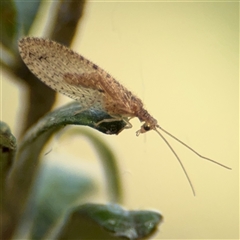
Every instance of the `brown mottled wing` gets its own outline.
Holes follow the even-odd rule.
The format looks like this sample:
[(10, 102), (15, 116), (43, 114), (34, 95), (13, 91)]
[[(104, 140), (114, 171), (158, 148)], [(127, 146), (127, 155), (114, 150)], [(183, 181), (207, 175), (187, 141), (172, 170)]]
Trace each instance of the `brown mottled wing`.
[(52, 41), (39, 38), (27, 37), (19, 40), (19, 52), (24, 62), (31, 71), (35, 75), (46, 84), (53, 89), (78, 101), (79, 101), (83, 108), (93, 107), (99, 109), (104, 109), (110, 114), (132, 116), (130, 107), (131, 93), (114, 79), (105, 71), (82, 56), (74, 52), (70, 49), (62, 45)]

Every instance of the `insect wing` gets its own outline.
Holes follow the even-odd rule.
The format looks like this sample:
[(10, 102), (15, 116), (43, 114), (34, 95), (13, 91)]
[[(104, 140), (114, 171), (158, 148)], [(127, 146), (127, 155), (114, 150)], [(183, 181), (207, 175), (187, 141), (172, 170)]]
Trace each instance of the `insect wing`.
[[(68, 78), (70, 74), (80, 77), (90, 76), (101, 70), (95, 69), (93, 63), (66, 47), (53, 41), (37, 38), (26, 37), (19, 41), (19, 52), (24, 62), (34, 75), (37, 77), (47, 85), (53, 89), (67, 96), (80, 102), (83, 107), (87, 108), (93, 105), (97, 108), (102, 108), (103, 104), (103, 96), (102, 92), (92, 88), (85, 87), (80, 84), (71, 84)], [(95, 81), (93, 77), (91, 81)]]

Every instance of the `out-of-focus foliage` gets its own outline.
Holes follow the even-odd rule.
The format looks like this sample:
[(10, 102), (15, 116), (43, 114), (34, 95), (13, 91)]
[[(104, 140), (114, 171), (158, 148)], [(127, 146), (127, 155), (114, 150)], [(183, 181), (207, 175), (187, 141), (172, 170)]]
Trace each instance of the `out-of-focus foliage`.
[[(122, 189), (116, 157), (108, 145), (90, 131), (85, 128), (74, 130), (74, 134), (86, 137), (92, 145), (101, 161), (106, 183), (108, 201), (115, 204), (90, 204), (90, 195), (96, 194), (98, 190), (94, 174), (90, 175), (85, 172), (66, 168), (60, 164), (51, 164), (61, 159), (69, 161), (70, 156), (59, 156), (52, 152), (43, 154), (44, 148), (52, 136), (67, 125), (78, 125), (87, 126), (106, 134), (118, 134), (126, 125), (125, 121), (107, 122), (96, 125), (101, 119), (112, 118), (107, 113), (90, 109), (80, 112), (81, 107), (76, 101), (56, 110), (48, 113), (55, 100), (55, 93), (30, 73), (20, 58), (17, 48), (18, 39), (28, 34), (39, 11), (41, 3), (45, 5), (47, 1), (16, 1), (18, 0), (1, 1), (0, 15), (1, 19), (1, 67), (16, 77), (15, 81), (24, 81), (28, 91), (23, 102), (27, 103), (21, 109), (24, 124), (21, 128), (21, 139), (17, 141), (7, 124), (0, 122), (0, 135), (1, 199), (0, 214), (2, 220), (0, 224), (2, 239), (118, 239), (122, 238), (135, 239), (141, 239), (154, 233), (158, 224), (162, 221), (162, 217), (159, 213), (151, 211), (126, 211), (116, 204), (122, 201)], [(77, 26), (80, 22), (86, 1), (64, 0), (54, 1), (55, 7), (51, 13), (54, 18), (54, 23), (48, 31), (49, 36), (44, 36), (69, 46), (74, 38)], [(81, 165), (82, 159), (79, 159), (79, 165)], [(81, 145), (78, 150), (81, 154)], [(46, 29), (50, 26), (46, 25)]]

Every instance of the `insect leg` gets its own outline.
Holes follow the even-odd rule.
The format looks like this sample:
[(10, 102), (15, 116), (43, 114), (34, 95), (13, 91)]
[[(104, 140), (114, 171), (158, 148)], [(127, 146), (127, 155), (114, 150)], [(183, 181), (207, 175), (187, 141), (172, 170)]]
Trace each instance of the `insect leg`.
[(114, 118), (108, 119), (104, 119), (95, 124), (97, 126), (102, 123), (105, 122), (111, 122), (120, 121), (124, 121), (126, 124), (127, 125), (123, 128), (126, 129), (132, 128), (132, 124), (128, 121), (132, 118), (124, 118), (120, 116), (121, 117), (117, 116), (111, 116)]

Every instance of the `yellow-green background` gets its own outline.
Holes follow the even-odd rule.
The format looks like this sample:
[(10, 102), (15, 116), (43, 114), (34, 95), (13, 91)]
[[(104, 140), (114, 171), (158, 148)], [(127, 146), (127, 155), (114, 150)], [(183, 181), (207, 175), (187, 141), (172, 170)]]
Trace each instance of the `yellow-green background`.
[[(86, 5), (85, 12), (72, 48), (105, 69), (130, 90), (142, 99), (149, 112), (158, 120), (159, 124), (201, 153), (233, 168), (232, 172), (201, 159), (170, 139), (172, 145), (181, 158), (190, 176), (196, 191), (196, 198), (192, 195), (191, 190), (178, 162), (168, 148), (156, 133), (152, 132), (136, 137), (135, 132), (141, 127), (138, 119), (132, 119), (133, 129), (123, 131), (119, 136), (106, 136), (100, 133), (96, 133), (107, 141), (117, 153), (122, 178), (124, 183), (124, 206), (128, 209), (159, 209), (164, 216), (164, 222), (153, 239), (238, 239), (239, 223), (238, 125), (239, 37), (239, 4), (223, 2), (105, 2), (89, 1)], [(9, 74), (5, 73), (2, 83), (2, 119), (8, 123), (16, 135), (21, 115), (21, 105), (23, 105), (24, 86), (16, 86), (14, 81), (10, 81), (5, 78)], [(55, 153), (72, 155), (76, 158), (91, 159), (91, 169), (102, 182), (101, 168), (90, 146), (82, 140), (59, 137), (49, 147)], [(59, 96), (55, 108), (71, 100), (66, 97)], [(61, 163), (77, 169), (80, 161), (71, 161)], [(106, 202), (103, 187), (96, 201)], [(32, 30), (32, 35), (41, 37), (41, 27)], [(39, 17), (45, 16), (47, 12), (44, 8)]]

